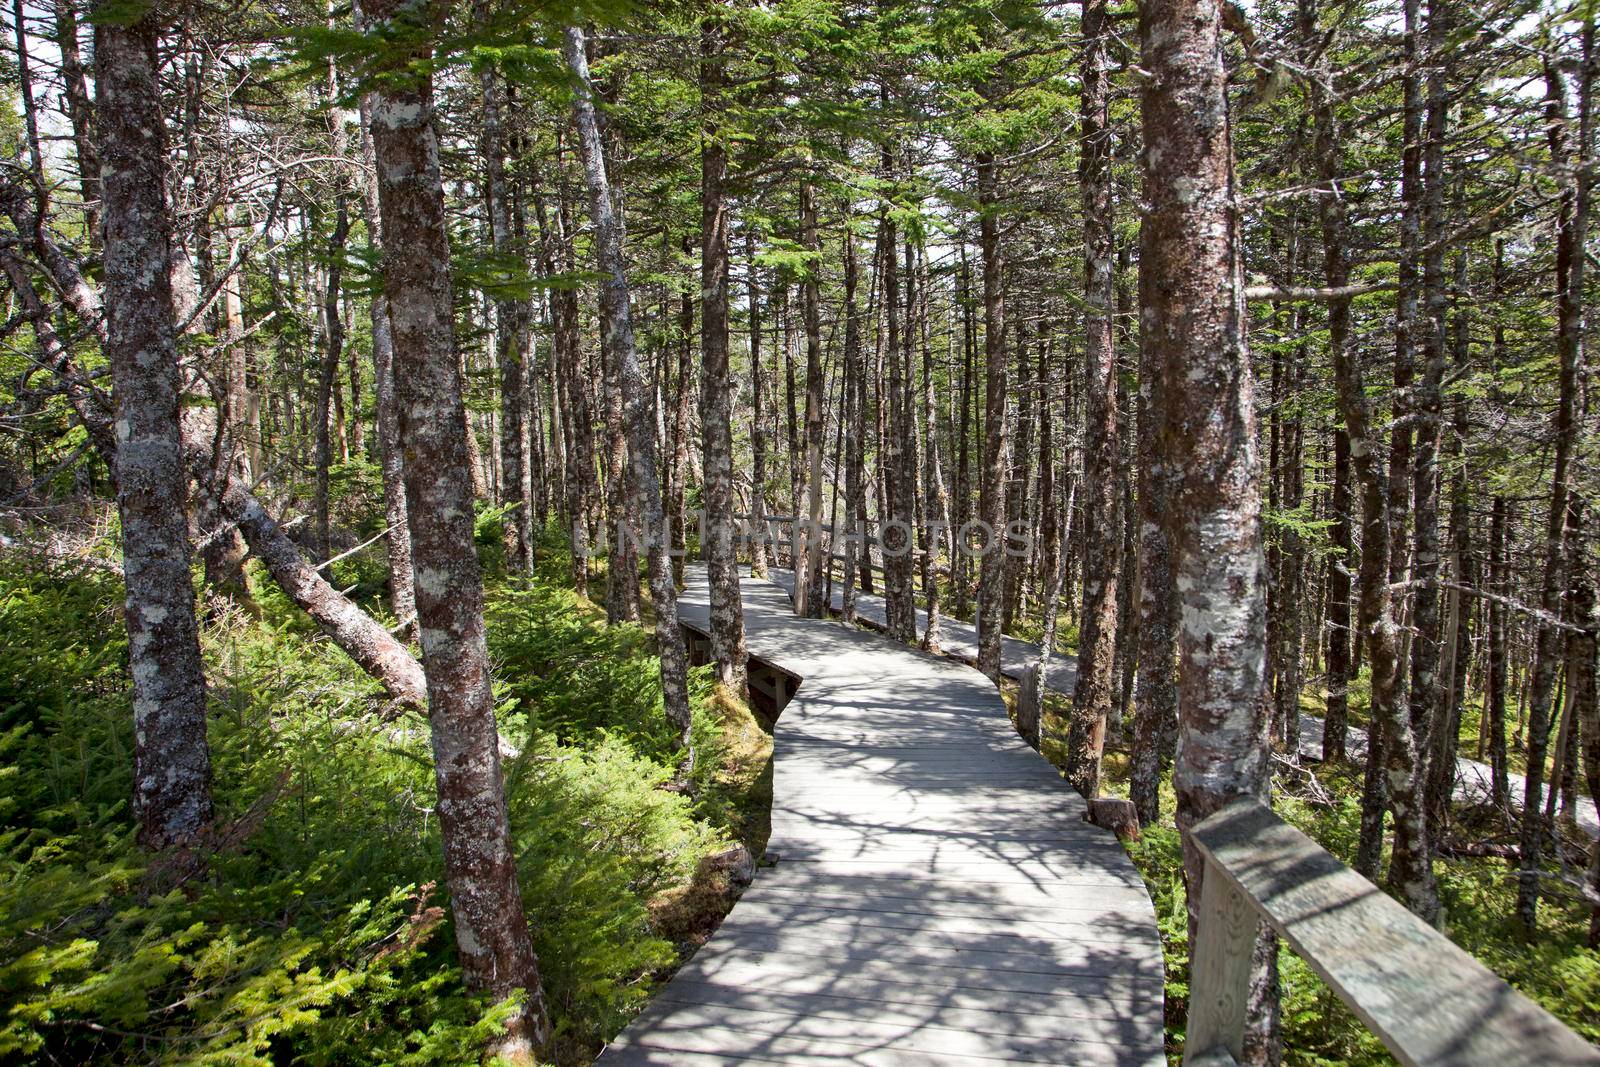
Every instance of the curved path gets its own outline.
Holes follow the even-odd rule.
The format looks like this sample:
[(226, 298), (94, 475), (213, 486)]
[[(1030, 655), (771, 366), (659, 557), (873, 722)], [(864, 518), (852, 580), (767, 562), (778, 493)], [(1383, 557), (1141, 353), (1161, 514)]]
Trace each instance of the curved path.
[[(745, 578), (742, 589), (750, 655), (803, 679), (776, 728), (770, 861), (712, 938), (603, 1054), (605, 1064), (859, 1063), (873, 1065), (970, 1065), (991, 1061), (1153, 1067), (1162, 1064), (1163, 970), (1153, 908), (1137, 873), (1115, 837), (1082, 821), (1084, 802), (1014, 732), (996, 688), (972, 669), (836, 623), (794, 618), (787, 592), (768, 581)], [(686, 626), (706, 628), (706, 586), (702, 572), (693, 574), (679, 607)]]
[[(1492, 798), (1492, 771), (1488, 764), (1465, 757), (1458, 757), (1453, 795), (1460, 804), (1484, 804)], [(976, 628), (962, 621), (945, 618), (941, 620), (941, 649), (945, 654), (970, 662), (975, 661), (978, 641)], [(1040, 646), (1003, 635), (1001, 671), (1008, 678), (1019, 681), (1038, 659)], [(1071, 697), (1076, 683), (1076, 655), (1069, 653), (1054, 655), (1047, 678), (1048, 689)], [(1314, 762), (1321, 761), (1323, 719), (1302, 712), (1298, 751), (1302, 759)], [(1600, 837), (1600, 816), (1593, 801), (1579, 791), (1572, 814), (1576, 827), (1590, 838)], [(886, 628), (886, 605), (881, 596), (857, 593), (857, 615), (862, 622), (879, 630)], [(1512, 772), (1507, 776), (1511, 807), (1520, 813), (1526, 789), (1524, 776)], [(1348, 731), (1347, 747), (1351, 757), (1365, 759), (1366, 731), (1352, 725)], [(795, 579), (792, 571), (774, 568), (771, 572), (774, 580), (792, 593)], [(831, 604), (832, 611), (842, 611), (842, 587), (835, 580)], [(918, 633), (926, 628), (926, 612), (919, 608), (916, 613)]]

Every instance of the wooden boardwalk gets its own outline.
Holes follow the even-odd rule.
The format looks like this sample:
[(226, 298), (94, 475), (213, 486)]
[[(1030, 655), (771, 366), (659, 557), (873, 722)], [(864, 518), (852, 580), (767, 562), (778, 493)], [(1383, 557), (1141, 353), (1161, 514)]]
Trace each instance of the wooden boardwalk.
[[(1492, 770), (1486, 763), (1458, 756), (1454, 796), (1458, 804), (1486, 804), (1492, 796)], [(946, 654), (972, 663), (977, 658), (977, 630), (970, 624), (946, 618), (941, 619), (941, 650)], [(1002, 639), (1002, 675), (1016, 681), (1038, 660), (1039, 646), (1006, 635)], [(1076, 681), (1076, 654), (1058, 652), (1052, 659), (1046, 686), (1051, 690), (1071, 697)], [(1312, 762), (1321, 761), (1322, 718), (1302, 713), (1299, 750), (1300, 758)], [(861, 622), (876, 629), (886, 629), (886, 606), (881, 596), (857, 593), (857, 614)], [(1573, 812), (1576, 827), (1591, 838), (1600, 837), (1600, 816), (1592, 799), (1579, 794)], [(1352, 757), (1358, 760), (1365, 758), (1366, 734), (1362, 728), (1350, 726), (1346, 745)], [(1526, 786), (1522, 774), (1508, 774), (1511, 807), (1520, 813)], [(792, 593), (795, 579), (791, 570), (773, 568), (772, 578)], [(836, 578), (831, 603), (833, 611), (842, 611), (842, 587)], [(919, 636), (926, 626), (926, 612), (919, 608), (916, 613)]]
[[(605, 1064), (858, 1063), (872, 1065), (948, 1065), (1003, 1061), (1083, 1065), (1162, 1065), (1163, 960), (1149, 896), (1126, 854), (1112, 835), (1082, 822), (1083, 802), (1052, 768), (1017, 738), (994, 685), (969, 668), (833, 622), (796, 619), (782, 587), (747, 577), (742, 587), (750, 654), (803, 680), (776, 725), (771, 859), (719, 930), (604, 1053)], [(693, 573), (680, 607), (685, 625), (704, 630), (707, 612), (704, 572)]]

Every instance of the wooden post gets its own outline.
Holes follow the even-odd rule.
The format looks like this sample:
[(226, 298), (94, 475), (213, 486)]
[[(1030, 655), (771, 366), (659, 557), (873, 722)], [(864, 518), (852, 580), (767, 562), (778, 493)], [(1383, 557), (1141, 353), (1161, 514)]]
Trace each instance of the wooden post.
[(1225, 1049), (1236, 1059), (1242, 1054), (1252, 953), (1258, 930), (1258, 919), (1248, 900), (1214, 864), (1206, 863), (1198, 915), (1198, 927), (1191, 950), (1190, 998), (1184, 1060), (1186, 1067), (1216, 1062), (1212, 1052)]

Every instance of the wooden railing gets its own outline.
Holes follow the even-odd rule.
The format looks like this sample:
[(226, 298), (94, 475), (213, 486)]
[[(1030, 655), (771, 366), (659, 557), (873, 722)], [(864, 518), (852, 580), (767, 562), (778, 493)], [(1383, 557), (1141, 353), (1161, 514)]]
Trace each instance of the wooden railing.
[(1195, 826), (1189, 836), (1205, 860), (1196, 938), (1192, 945), (1185, 1067), (1225, 1067), (1241, 1055), (1253, 946), (1260, 921), (1270, 924), (1403, 1064), (1413, 1067), (1539, 1067), (1600, 1064), (1600, 1051), (1481, 965), (1475, 959), (1256, 800), (1236, 801)]

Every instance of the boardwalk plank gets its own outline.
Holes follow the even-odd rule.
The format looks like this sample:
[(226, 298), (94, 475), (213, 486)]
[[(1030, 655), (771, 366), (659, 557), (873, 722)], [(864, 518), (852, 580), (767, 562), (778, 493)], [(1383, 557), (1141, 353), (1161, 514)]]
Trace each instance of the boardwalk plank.
[[(775, 731), (773, 833), (765, 866), (719, 930), (603, 1055), (604, 1064), (708, 1066), (738, 1063), (917, 1065), (1004, 1063), (1162, 1064), (1162, 956), (1148, 894), (1116, 839), (1083, 821), (1084, 802), (1016, 736), (994, 685), (968, 667), (835, 622), (796, 619), (783, 588), (747, 578), (742, 585), (750, 654), (801, 680)], [(693, 570), (679, 610), (687, 626), (705, 628), (708, 613), (703, 573)]]

